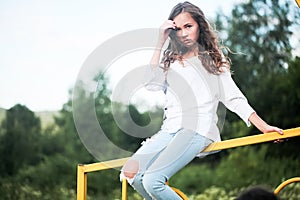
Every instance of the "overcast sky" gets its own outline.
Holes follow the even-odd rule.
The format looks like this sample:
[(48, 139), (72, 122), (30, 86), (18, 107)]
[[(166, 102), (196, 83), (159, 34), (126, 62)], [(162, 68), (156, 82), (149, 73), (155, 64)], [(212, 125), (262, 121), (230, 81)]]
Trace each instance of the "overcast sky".
[[(33, 111), (52, 110), (59, 110), (68, 99), (68, 90), (72, 88), (76, 80), (77, 75), (84, 61), (95, 48), (108, 39), (123, 32), (139, 28), (157, 28), (167, 17), (172, 7), (182, 1), (170, 0), (153, 0), (149, 1), (137, 0), (111, 0), (107, 1), (97, 0), (25, 0), (2, 0), (0, 4), (0, 98), (0, 107), (8, 109), (17, 103), (23, 104)], [(237, 0), (191, 0), (189, 1), (201, 7), (208, 18), (214, 18), (215, 12), (221, 8), (225, 13), (229, 13), (234, 2), (242, 2)]]

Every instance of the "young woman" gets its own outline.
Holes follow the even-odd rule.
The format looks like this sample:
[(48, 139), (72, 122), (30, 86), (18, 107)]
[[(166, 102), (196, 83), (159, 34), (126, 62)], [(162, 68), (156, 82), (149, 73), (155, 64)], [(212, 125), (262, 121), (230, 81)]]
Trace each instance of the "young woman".
[[(213, 31), (201, 10), (196, 6), (188, 2), (176, 4), (169, 17), (160, 28), (160, 35), (157, 47), (151, 60), (151, 64), (153, 79), (145, 86), (150, 90), (162, 89), (166, 96), (166, 103), (164, 111), (164, 121), (159, 132), (145, 141), (135, 154), (126, 162), (121, 171), (121, 179), (126, 178), (131, 185), (147, 200), (154, 199), (172, 200), (181, 199), (166, 183), (169, 178), (189, 163), (196, 157), (202, 157), (208, 155), (200, 152), (210, 144), (221, 140), (219, 131), (217, 127), (217, 109), (219, 102), (223, 103), (227, 108), (236, 113), (250, 126), (250, 122), (264, 133), (275, 131), (282, 135), (282, 129), (269, 125), (258, 116), (234, 82), (231, 77), (230, 70), (230, 64), (223, 55)], [(169, 43), (167, 49), (163, 51), (162, 49), (169, 37)]]

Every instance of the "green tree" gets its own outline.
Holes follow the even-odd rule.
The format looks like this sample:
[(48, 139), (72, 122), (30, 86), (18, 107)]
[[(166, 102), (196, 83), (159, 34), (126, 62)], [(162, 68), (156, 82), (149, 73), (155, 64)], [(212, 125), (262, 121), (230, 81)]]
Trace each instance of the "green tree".
[(41, 160), (40, 147), (39, 143), (41, 134), (41, 123), (39, 118), (35, 116), (33, 112), (23, 105), (18, 104), (6, 111), (6, 117), (1, 126), (3, 131), (0, 137), (0, 158), (1, 156), (0, 175), (2, 177), (15, 175), (21, 169), (27, 165), (33, 165), (37, 163)]
[[(225, 45), (229, 47), (234, 52), (238, 52), (238, 54), (231, 54), (233, 77), (241, 89), (246, 95), (250, 103), (262, 116), (268, 120), (274, 120), (271, 117), (276, 108), (269, 106), (275, 101), (279, 101), (282, 105), (287, 103), (282, 96), (291, 91), (282, 79), (282, 74), (287, 73), (288, 65), (293, 58), (292, 52), (293, 48), (291, 44), (291, 38), (297, 36), (292, 31), (299, 25), (300, 19), (297, 7), (286, 0), (282, 1), (278, 0), (251, 0), (235, 5), (230, 16), (219, 15), (216, 19), (216, 25), (221, 31), (221, 35)], [(281, 89), (284, 84), (284, 90), (277, 90), (279, 93), (275, 94), (270, 92), (279, 86)], [(276, 123), (281, 121), (278, 119), (270, 122)]]
[[(261, 116), (269, 123), (284, 128), (284, 129), (298, 127), (300, 123), (297, 111), (300, 109), (299, 96), (299, 75), (299, 57), (294, 58), (292, 54), (293, 47), (290, 39), (297, 36), (293, 31), (299, 29), (300, 17), (297, 7), (288, 1), (270, 0), (251, 0), (237, 5), (233, 9), (231, 17), (227, 17), (228, 28), (227, 37), (225, 41), (232, 50), (244, 53), (240, 55), (233, 55), (232, 58), (234, 75), (233, 76), (236, 81), (248, 98), (250, 103)], [(299, 138), (294, 138), (287, 142), (279, 146), (269, 145), (269, 155), (275, 157), (297, 157), (297, 148), (300, 142)], [(226, 131), (232, 130), (232, 125), (227, 123)], [(257, 133), (257, 129), (252, 129), (251, 133)], [(279, 149), (285, 148), (285, 152)], [(231, 114), (228, 118), (232, 119)]]
[[(295, 59), (291, 60), (288, 66), (287, 72), (280, 75), (276, 77), (276, 87), (272, 88), (269, 92), (270, 96), (276, 96), (276, 98), (273, 98), (271, 105), (269, 105), (271, 114), (268, 119), (275, 122), (283, 127), (289, 128), (300, 127), (300, 118), (299, 114), (300, 106), (299, 100), (300, 98), (300, 87), (299, 89), (300, 81), (300, 58), (296, 57)], [(269, 151), (269, 155), (274, 157), (285, 158), (289, 157), (292, 159), (299, 160), (299, 156), (298, 154), (300, 141), (300, 137), (294, 137), (296, 138), (291, 138), (283, 143), (278, 145), (272, 145)]]

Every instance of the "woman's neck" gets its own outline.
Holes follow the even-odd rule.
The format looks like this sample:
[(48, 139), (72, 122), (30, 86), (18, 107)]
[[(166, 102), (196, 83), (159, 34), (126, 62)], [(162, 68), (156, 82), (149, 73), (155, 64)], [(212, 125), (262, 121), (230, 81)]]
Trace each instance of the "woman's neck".
[(194, 48), (194, 49), (187, 52), (183, 55), (183, 59), (186, 59), (197, 56), (198, 54), (198, 48)]

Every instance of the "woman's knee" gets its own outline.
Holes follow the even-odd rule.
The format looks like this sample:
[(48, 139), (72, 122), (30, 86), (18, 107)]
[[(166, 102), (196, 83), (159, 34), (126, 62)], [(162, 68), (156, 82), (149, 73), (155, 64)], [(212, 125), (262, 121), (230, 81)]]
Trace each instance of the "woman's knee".
[(128, 160), (125, 164), (122, 171), (123, 171), (123, 173), (125, 177), (130, 179), (134, 178), (137, 173), (138, 173), (139, 169), (139, 162), (136, 160)]

